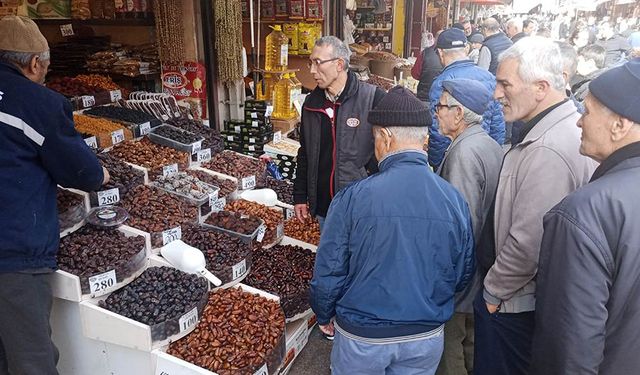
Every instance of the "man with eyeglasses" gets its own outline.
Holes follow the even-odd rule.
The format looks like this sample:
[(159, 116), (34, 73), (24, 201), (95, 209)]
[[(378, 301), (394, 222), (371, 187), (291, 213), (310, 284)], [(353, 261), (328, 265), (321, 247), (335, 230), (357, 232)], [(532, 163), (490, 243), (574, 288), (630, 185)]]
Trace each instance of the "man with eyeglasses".
[(56, 257), (59, 241), (59, 229), (56, 205), (57, 184), (89, 191), (96, 190), (109, 180), (109, 174), (100, 164), (97, 158), (74, 128), (71, 105), (67, 99), (43, 86), (49, 63), (49, 45), (33, 21), (24, 17), (8, 16), (0, 19), (0, 226), (0, 328), (0, 374), (43, 375), (57, 374), (56, 366), (58, 353), (50, 337), (49, 319), (52, 302), (52, 293), (47, 280), (50, 273), (57, 268)]
[(297, 169), (294, 187), (295, 215), (300, 220), (306, 220), (310, 215), (317, 217), (322, 227), (332, 199), (335, 194), (351, 182), (364, 178), (377, 171), (377, 164), (373, 150), (374, 143), (370, 124), (367, 119), (368, 112), (384, 97), (384, 91), (377, 87), (361, 81), (348, 69), (351, 52), (346, 44), (334, 36), (325, 36), (316, 42), (309, 60), (309, 69), (318, 86), (308, 96), (303, 105), (301, 124), (301, 145), (297, 158)]

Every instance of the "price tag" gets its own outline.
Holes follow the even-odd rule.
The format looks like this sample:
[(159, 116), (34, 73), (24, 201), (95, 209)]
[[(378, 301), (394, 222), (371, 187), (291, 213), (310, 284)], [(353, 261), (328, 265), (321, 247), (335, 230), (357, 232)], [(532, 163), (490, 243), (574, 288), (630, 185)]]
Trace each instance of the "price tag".
[(234, 141), (234, 136), (227, 136), (227, 140), (230, 141)]
[(249, 151), (255, 151), (255, 146), (253, 145), (249, 145), (248, 147)]
[(256, 139), (252, 137), (249, 138), (249, 143), (256, 143)]
[(284, 236), (284, 223), (281, 223), (277, 226), (276, 231), (276, 238), (280, 238)]
[(214, 212), (223, 211), (226, 205), (226, 198), (223, 197), (215, 201), (213, 205), (212, 206), (212, 211)]
[(83, 96), (81, 97), (82, 99), (83, 107), (86, 108), (94, 106), (96, 102), (95, 101), (95, 97), (93, 96)]
[(256, 112), (251, 112), (251, 118), (253, 119), (257, 119), (258, 117), (258, 113)]
[(256, 371), (253, 375), (267, 375), (269, 374), (266, 362), (261, 368)]
[(140, 136), (143, 136), (149, 134), (151, 130), (151, 126), (150, 122), (145, 122), (147, 123), (140, 124), (139, 128), (140, 134)]
[(194, 307), (194, 308), (179, 318), (179, 322), (180, 332), (181, 333), (193, 327), (197, 324), (198, 320), (198, 314), (197, 307)]
[(270, 105), (266, 107), (265, 116), (266, 117), (270, 117), (272, 115), (273, 111), (273, 109), (274, 109), (272, 105)]
[(111, 90), (110, 93), (111, 102), (115, 102), (123, 98), (120, 90)]
[(97, 149), (98, 147), (97, 140), (95, 136), (90, 137), (84, 139), (84, 140), (87, 145), (88, 146), (92, 148)]
[(211, 160), (211, 149), (209, 148), (198, 151), (196, 154), (197, 156), (196, 161), (199, 162), (206, 162)]
[(202, 148), (202, 141), (198, 141), (192, 145), (192, 154), (194, 154), (201, 150)]
[(170, 176), (178, 173), (178, 164), (170, 164), (172, 165), (164, 166), (163, 169), (163, 177), (168, 177)]
[(210, 207), (214, 207), (215, 203), (218, 199), (218, 191), (215, 192), (210, 194), (209, 195), (209, 205)]
[(266, 227), (263, 223), (258, 229), (258, 231), (256, 239), (257, 242), (262, 242), (266, 233)]
[(252, 175), (241, 179), (241, 189), (243, 190), (254, 189), (256, 185), (256, 180), (255, 175)]
[(241, 133), (241, 127), (239, 126), (235, 126), (234, 129), (236, 133)]
[(233, 280), (235, 280), (239, 278), (244, 275), (247, 271), (246, 263), (246, 259), (243, 259), (242, 261), (236, 264), (232, 267), (233, 275)]
[(98, 191), (97, 193), (98, 201), (98, 205), (101, 206), (108, 205), (112, 205), (119, 202), (120, 200), (119, 189), (117, 188), (107, 190), (103, 191)]
[(166, 245), (171, 242), (181, 239), (181, 228), (179, 225), (178, 227), (163, 231), (162, 233), (163, 241), (163, 245)]
[(275, 131), (273, 137), (273, 143), (276, 144), (280, 143), (282, 140), (282, 132), (280, 131)]
[(257, 128), (259, 127), (259, 122), (255, 120), (253, 121), (252, 122), (252, 127)]
[(284, 210), (285, 216), (285, 220), (289, 220), (291, 218), (295, 216), (295, 212), (294, 210), (289, 208), (285, 208)]
[(65, 25), (60, 25), (60, 30), (63, 37), (73, 36), (74, 34), (74, 32), (72, 24), (63, 24)]
[(89, 278), (90, 290), (92, 294), (96, 293), (103, 292), (115, 286), (116, 282), (117, 282), (115, 269), (98, 275), (93, 276)]
[(112, 144), (115, 145), (124, 141), (125, 140), (124, 131), (122, 128), (111, 133)]

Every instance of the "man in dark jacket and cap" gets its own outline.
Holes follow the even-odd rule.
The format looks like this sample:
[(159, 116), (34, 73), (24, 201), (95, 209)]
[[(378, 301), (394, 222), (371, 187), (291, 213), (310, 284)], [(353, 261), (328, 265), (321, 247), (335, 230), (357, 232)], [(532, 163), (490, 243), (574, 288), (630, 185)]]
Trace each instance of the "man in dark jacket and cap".
[(369, 114), (368, 119), (374, 126), (375, 150), (380, 172), (366, 179), (354, 183), (340, 191), (332, 201), (318, 250), (310, 294), (310, 301), (322, 331), (335, 336), (331, 359), (332, 374), (336, 375), (351, 374), (434, 374), (443, 350), (443, 324), (452, 317), (455, 293), (464, 290), (474, 273), (473, 236), (469, 211), (463, 197), (453, 187), (430, 170), (426, 154), (422, 149), (428, 134), (429, 113), (425, 105), (404, 87), (394, 87)]
[(572, 374), (592, 374), (611, 375), (640, 373), (640, 342), (638, 338), (638, 318), (640, 314), (640, 203), (638, 196), (640, 186), (640, 59), (635, 59), (622, 66), (608, 70), (590, 83), (590, 92), (585, 101), (586, 110), (576, 125), (582, 129), (580, 152), (601, 163), (593, 175), (589, 183), (568, 196), (545, 215), (543, 236), (538, 267), (535, 332), (533, 346), (532, 375)]

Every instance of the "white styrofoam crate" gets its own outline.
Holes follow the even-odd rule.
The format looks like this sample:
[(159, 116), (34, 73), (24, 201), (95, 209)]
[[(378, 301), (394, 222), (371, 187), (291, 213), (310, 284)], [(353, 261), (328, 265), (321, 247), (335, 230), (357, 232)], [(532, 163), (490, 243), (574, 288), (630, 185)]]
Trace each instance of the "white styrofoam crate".
[(307, 326), (307, 319), (312, 314), (308, 314), (306, 318), (300, 319), (287, 324), (286, 329), (286, 355), (282, 366), (283, 370), (279, 374), (287, 374), (296, 359), (307, 344), (309, 336), (309, 330)]
[[(144, 271), (147, 260), (142, 263), (143, 266), (130, 276), (120, 282), (116, 283), (113, 287), (93, 294), (83, 294), (81, 289), (80, 278), (77, 276), (62, 270), (58, 270), (50, 274), (48, 280), (54, 297), (76, 302), (86, 300), (110, 293), (128, 284), (132, 281)], [(151, 252), (151, 246), (149, 234), (128, 226), (122, 225), (117, 229), (128, 237), (141, 236), (145, 237), (145, 258), (148, 258)]]

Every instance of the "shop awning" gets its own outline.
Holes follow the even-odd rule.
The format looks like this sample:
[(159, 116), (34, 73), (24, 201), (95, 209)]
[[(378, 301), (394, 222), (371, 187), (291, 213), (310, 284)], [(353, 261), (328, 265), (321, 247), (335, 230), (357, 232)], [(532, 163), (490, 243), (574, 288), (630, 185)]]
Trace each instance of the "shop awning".
[(512, 5), (512, 9), (514, 14), (526, 14), (528, 13), (533, 9), (541, 5), (543, 3), (538, 1), (518, 0), (514, 0)]
[(506, 1), (502, 0), (461, 0), (461, 3), (469, 3), (477, 5), (504, 5)]

